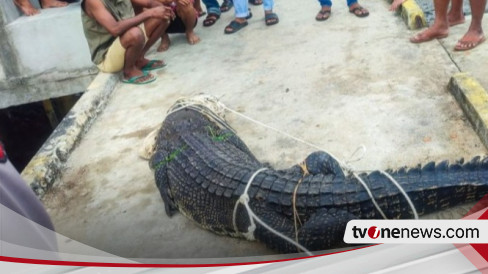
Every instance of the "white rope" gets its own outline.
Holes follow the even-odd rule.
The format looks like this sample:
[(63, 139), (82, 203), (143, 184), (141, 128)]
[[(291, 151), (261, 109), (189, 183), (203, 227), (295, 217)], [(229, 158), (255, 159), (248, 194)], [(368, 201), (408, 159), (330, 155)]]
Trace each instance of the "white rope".
[[(359, 161), (361, 157), (355, 160), (351, 160), (345, 163), (339, 160), (335, 155), (316, 145), (294, 136), (283, 131), (268, 125), (236, 111), (226, 106), (215, 97), (207, 96), (202, 96), (189, 100), (181, 99), (177, 101), (178, 108), (171, 108), (167, 115), (186, 108), (190, 108), (205, 113), (227, 129), (235, 132), (226, 122), (226, 121), (214, 112), (218, 112), (222, 114), (224, 109), (240, 117), (266, 128), (288, 137), (298, 142), (328, 153), (340, 165), (342, 169), (355, 177), (357, 181), (361, 184), (366, 191), (376, 209), (384, 219), (388, 219), (386, 215), (377, 202), (369, 187), (364, 181), (353, 169), (348, 163)], [(266, 169), (260, 169), (253, 174), (248, 183), (244, 192), (238, 200), (234, 209), (233, 220), (233, 226), (237, 232), (235, 220), (238, 203), (242, 203), (246, 208), (250, 217), (251, 225), (247, 233), (251, 233), (251, 235), (243, 233), (245, 237), (250, 237), (254, 238), (253, 233), (255, 229), (254, 219), (255, 220), (273, 233), (277, 235), (308, 253), (312, 254), (298, 243), (278, 232), (264, 223), (253, 213), (248, 204), (249, 198), (247, 191), (254, 178), (257, 174)], [(385, 172), (380, 170), (379, 172), (386, 176), (398, 189), (405, 198), (412, 210), (415, 219), (418, 219), (418, 214), (410, 198), (403, 188), (392, 176)], [(362, 148), (364, 154), (365, 147), (361, 145), (351, 156), (353, 156)], [(208, 107), (209, 103), (212, 107)]]
[(413, 212), (414, 216), (415, 219), (419, 219), (419, 217), (415, 207), (413, 204), (413, 203), (408, 195), (400, 184), (389, 174), (381, 170), (378, 171), (381, 173), (389, 179), (395, 185), (405, 198), (410, 206)]
[[(322, 151), (326, 151), (326, 150), (316, 145), (291, 135), (285, 132), (278, 129), (265, 124), (252, 118), (233, 110), (222, 104), (222, 107), (231, 112), (245, 119), (281, 134), (293, 139), (296, 141), (307, 145)], [(353, 170), (350, 166), (344, 163), (331, 153), (327, 152), (334, 160), (338, 162), (343, 169), (347, 171), (355, 177), (362, 185), (365, 189), (375, 207), (384, 219), (388, 219), (376, 201), (372, 193), (367, 185)]]
[[(243, 114), (236, 111), (226, 106), (223, 103), (219, 102), (218, 103), (221, 107), (243, 118), (269, 129), (293, 139), (298, 142), (305, 144), (312, 147), (328, 153), (334, 160), (338, 162), (341, 167), (346, 171), (353, 175), (360, 183), (365, 189), (373, 204), (377, 210), (384, 219), (388, 219), (386, 215), (380, 207), (373, 195), (370, 189), (361, 177), (350, 167), (349, 163), (358, 161), (362, 158), (360, 157), (354, 160), (350, 160), (346, 163), (339, 160), (336, 156), (322, 148), (314, 144), (308, 142), (302, 139), (296, 137), (285, 132), (256, 120)], [(418, 219), (418, 215), (416, 210), (408, 195), (397, 181), (391, 176), (385, 172), (380, 170), (380, 172), (386, 176), (399, 190), (406, 199), (414, 214), (415, 219)], [(362, 144), (351, 156), (351, 158), (360, 150), (365, 151), (365, 148)]]
[(263, 171), (267, 170), (267, 168), (262, 168), (253, 173), (248, 182), (244, 191), (236, 202), (233, 213), (233, 224), (235, 232), (239, 232), (237, 226), (236, 221), (237, 209), (239, 204), (244, 205), (247, 211), (249, 217), (250, 225), (247, 232), (240, 232), (249, 240), (254, 240), (254, 232), (256, 228), (255, 221), (257, 222), (273, 234), (294, 245), (298, 248), (305, 252), (308, 256), (312, 256), (313, 254), (303, 246), (297, 242), (274, 229), (268, 225), (263, 221), (253, 212), (248, 203), (250, 199), (248, 193), (248, 191), (253, 181), (258, 174)]

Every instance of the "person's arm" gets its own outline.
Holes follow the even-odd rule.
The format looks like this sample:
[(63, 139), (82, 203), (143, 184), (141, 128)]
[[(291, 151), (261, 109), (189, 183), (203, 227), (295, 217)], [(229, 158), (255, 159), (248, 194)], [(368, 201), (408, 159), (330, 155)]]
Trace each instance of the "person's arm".
[(152, 18), (165, 19), (167, 20), (171, 18), (173, 12), (169, 8), (159, 5), (157, 7), (146, 9), (134, 17), (120, 21), (116, 21), (112, 15), (105, 7), (101, 1), (97, 0), (85, 0), (85, 10), (88, 16), (92, 17), (100, 24), (111, 34), (116, 37), (121, 35), (131, 28), (139, 25), (148, 19)]
[(398, 9), (401, 4), (407, 0), (394, 0), (391, 5), (389, 9), (390, 11), (394, 11)]

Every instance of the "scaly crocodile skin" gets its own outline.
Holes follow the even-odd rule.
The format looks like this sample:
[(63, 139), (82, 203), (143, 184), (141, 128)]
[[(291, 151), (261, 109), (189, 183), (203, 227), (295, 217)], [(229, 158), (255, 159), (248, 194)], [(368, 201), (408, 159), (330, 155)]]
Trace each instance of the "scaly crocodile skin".
[[(163, 124), (156, 142), (156, 151), (151, 160), (150, 164), (155, 173), (156, 184), (164, 201), (166, 213), (170, 216), (179, 211), (204, 228), (219, 234), (234, 236), (240, 236), (248, 230), (249, 218), (244, 206), (239, 205), (236, 216), (237, 232), (233, 225), (233, 212), (236, 202), (244, 190), (248, 181), (255, 171), (264, 167), (228, 125), (219, 123), (195, 110), (186, 108), (168, 115)], [(306, 172), (299, 164), (285, 170), (267, 169), (256, 176), (249, 189), (250, 207), (267, 224), (290, 238), (295, 239), (295, 229), (293, 213), (293, 200), (295, 188), (299, 182), (296, 192), (296, 208), (301, 223), (298, 223), (298, 242), (310, 250), (322, 250), (343, 245), (343, 234), (347, 222), (352, 219), (382, 219), (364, 188), (353, 176), (344, 174), (338, 164), (326, 152), (314, 152), (305, 159)], [(488, 159), (476, 158), (465, 164), (450, 164), (446, 161), (437, 164), (433, 163), (409, 169), (404, 168), (394, 171), (387, 171), (405, 190), (420, 215), (447, 208), (462, 203), (479, 199), (488, 192)], [(413, 213), (405, 198), (387, 177), (377, 172), (360, 174), (384, 213), (391, 219), (412, 218)], [(258, 224), (253, 236), (270, 247), (282, 252), (297, 252), (297, 248), (266, 230)]]

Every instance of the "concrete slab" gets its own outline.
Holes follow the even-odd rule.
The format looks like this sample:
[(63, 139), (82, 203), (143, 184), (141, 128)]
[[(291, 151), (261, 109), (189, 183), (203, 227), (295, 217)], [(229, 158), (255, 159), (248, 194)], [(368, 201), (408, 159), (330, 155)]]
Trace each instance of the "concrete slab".
[[(15, 48), (20, 68), (21, 75), (32, 76), (57, 72), (68, 72), (78, 70), (88, 70), (93, 67), (87, 43), (84, 36), (81, 19), (81, 3), (74, 3), (65, 7), (57, 9), (42, 9), (40, 14), (36, 16), (22, 16), (4, 27)], [(33, 50), (34, 44), (37, 50)]]
[[(132, 258), (210, 258), (261, 255), (275, 253), (260, 244), (213, 235), (179, 215), (170, 219), (166, 216), (148, 164), (137, 155), (145, 135), (161, 123), (169, 106), (179, 97), (205, 93), (219, 97), (228, 106), (259, 121), (316, 144), (346, 161), (361, 144), (367, 148), (360, 161), (352, 164), (359, 170), (394, 168), (433, 160), (467, 158), (487, 152), (446, 88), (450, 76), (459, 71), (438, 41), (417, 46), (407, 41), (414, 32), (406, 31), (402, 19), (387, 11), (389, 4), (381, 1), (367, 2), (371, 16), (362, 20), (352, 16), (343, 2), (335, 1), (331, 19), (320, 24), (313, 19), (320, 6), (314, 1), (286, 3), (278, 2), (275, 9), (280, 16), (280, 23), (272, 27), (265, 27), (261, 7), (252, 7), (254, 17), (247, 28), (234, 35), (224, 36), (223, 29), (233, 16), (228, 12), (210, 29), (198, 27), (197, 31), (203, 42), (191, 47), (181, 35), (172, 36), (172, 46), (168, 52), (162, 54), (151, 52), (152, 58), (164, 58), (170, 65), (157, 73), (159, 80), (147, 86), (117, 85), (105, 109), (70, 155), (53, 187), (43, 198), (58, 232), (89, 245), (117, 255)], [(296, 164), (314, 149), (230, 114), (226, 117), (258, 158), (279, 167)]]

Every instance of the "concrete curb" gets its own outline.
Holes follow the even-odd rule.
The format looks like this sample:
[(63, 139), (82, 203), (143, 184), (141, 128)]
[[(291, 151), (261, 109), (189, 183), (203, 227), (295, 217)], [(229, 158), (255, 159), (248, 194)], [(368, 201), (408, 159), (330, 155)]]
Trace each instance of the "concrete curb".
[(59, 175), (69, 155), (83, 135), (88, 130), (95, 119), (104, 108), (118, 80), (118, 76), (114, 74), (99, 73), (76, 104), (65, 117), (22, 172), (22, 176), (38, 196), (42, 196), (50, 187)]
[(427, 22), (424, 14), (422, 10), (419, 6), (415, 1), (416, 0), (408, 0), (401, 4), (403, 5), (402, 6), (401, 11), (401, 15), (406, 24), (408, 28), (408, 29), (413, 30), (422, 28), (427, 26)]
[(448, 88), (459, 104), (467, 117), (473, 126), (474, 129), (485, 146), (488, 148), (488, 93), (475, 78), (468, 73), (461, 72), (452, 76), (448, 85)]

